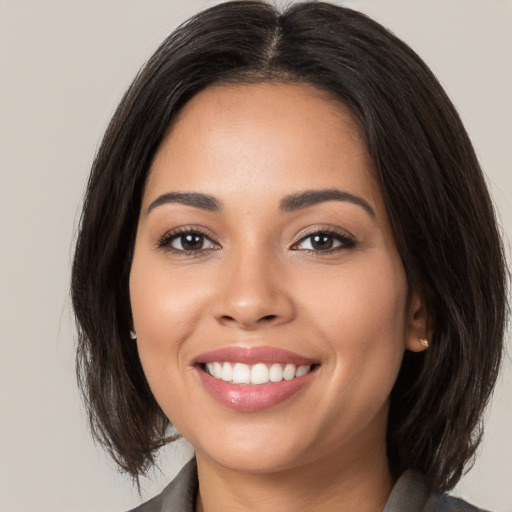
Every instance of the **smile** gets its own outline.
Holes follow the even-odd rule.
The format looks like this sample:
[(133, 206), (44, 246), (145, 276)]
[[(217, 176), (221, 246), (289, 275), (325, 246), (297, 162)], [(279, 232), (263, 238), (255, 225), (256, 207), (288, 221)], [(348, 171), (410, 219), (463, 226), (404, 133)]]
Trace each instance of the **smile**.
[(204, 388), (218, 403), (233, 410), (241, 412), (254, 412), (270, 408), (289, 400), (310, 383), (314, 378), (320, 365), (318, 361), (284, 350), (271, 347), (223, 347), (201, 355), (194, 360), (193, 365)]
[(275, 363), (270, 365), (262, 362), (250, 365), (239, 362), (234, 363), (226, 362), (216, 362), (210, 362), (205, 364), (205, 369), (209, 375), (217, 379), (235, 384), (257, 385), (287, 381), (304, 376), (311, 371), (312, 365), (302, 365), (298, 366), (291, 363), (283, 364)]

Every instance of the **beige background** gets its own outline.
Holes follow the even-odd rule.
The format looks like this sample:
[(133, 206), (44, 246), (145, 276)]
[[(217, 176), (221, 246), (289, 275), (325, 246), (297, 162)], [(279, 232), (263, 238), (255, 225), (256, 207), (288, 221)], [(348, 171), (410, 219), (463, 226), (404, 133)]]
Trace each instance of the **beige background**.
[[(90, 440), (76, 389), (73, 356), (74, 333), (68, 297), (69, 269), (78, 209), (90, 165), (104, 128), (121, 96), (137, 70), (175, 25), (211, 2), (196, 0), (88, 0), (0, 0), (0, 366), (0, 512), (122, 511), (138, 503), (138, 495)], [(512, 120), (512, 81), (511, 58), (512, 38), (512, 0), (429, 0), (356, 0), (345, 3), (375, 17), (412, 45), (434, 69), (458, 107), (484, 167), (501, 219), (507, 247), (512, 234)], [(512, 374), (509, 356), (487, 420), (487, 435), (474, 469), (460, 484), (455, 492), (483, 507), (504, 512), (512, 512)], [(168, 448), (162, 473), (152, 482), (145, 482), (145, 499), (154, 493), (174, 474), (189, 452), (185, 446)]]

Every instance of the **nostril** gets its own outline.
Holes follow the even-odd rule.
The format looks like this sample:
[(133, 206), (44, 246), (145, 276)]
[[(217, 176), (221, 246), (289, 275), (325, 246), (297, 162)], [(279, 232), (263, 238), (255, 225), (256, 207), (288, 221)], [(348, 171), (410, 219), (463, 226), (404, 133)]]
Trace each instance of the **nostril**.
[[(278, 315), (270, 314), (272, 315), (266, 315), (258, 319), (256, 322), (264, 323), (271, 322), (278, 318)], [(237, 322), (237, 321), (234, 317), (227, 315), (223, 315), (222, 317), (222, 321), (230, 323), (233, 322)]]
[[(271, 314), (273, 315), (267, 315), (262, 317), (257, 321), (267, 322), (275, 320), (277, 317), (277, 315), (275, 315)], [(222, 318), (225, 322), (226, 321), (230, 322), (235, 321), (235, 318), (231, 316), (227, 315), (223, 315)]]

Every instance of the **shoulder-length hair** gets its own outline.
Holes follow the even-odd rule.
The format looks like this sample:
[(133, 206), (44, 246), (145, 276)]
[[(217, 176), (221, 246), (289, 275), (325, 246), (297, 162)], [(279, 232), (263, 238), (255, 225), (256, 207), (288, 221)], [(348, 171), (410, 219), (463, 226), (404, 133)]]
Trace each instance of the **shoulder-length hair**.
[(455, 109), (431, 71), (409, 47), (376, 22), (356, 11), (322, 2), (298, 3), (281, 12), (272, 6), (258, 1), (232, 1), (205, 10), (182, 25), (164, 41), (130, 85), (111, 121), (95, 159), (88, 184), (74, 258), (71, 293), (78, 327), (77, 374), (94, 434), (122, 468), (137, 480), (155, 461), (155, 451), (169, 440), (169, 422), (152, 396), (130, 335), (131, 317), (128, 280), (143, 189), (150, 164), (173, 117), (190, 98), (213, 83), (232, 82), (290, 81), (317, 86), (346, 105), (361, 127), (411, 289), (418, 290), (427, 305), (434, 333), (430, 349), (418, 355), (406, 351), (399, 376), (391, 395), (387, 438), (389, 466), (396, 476), (409, 467), (425, 474), (432, 490), (443, 491), (455, 486), (481, 440), (481, 417), (496, 380), (501, 358), (506, 305), (506, 278), (504, 257), (493, 208), (473, 147)]

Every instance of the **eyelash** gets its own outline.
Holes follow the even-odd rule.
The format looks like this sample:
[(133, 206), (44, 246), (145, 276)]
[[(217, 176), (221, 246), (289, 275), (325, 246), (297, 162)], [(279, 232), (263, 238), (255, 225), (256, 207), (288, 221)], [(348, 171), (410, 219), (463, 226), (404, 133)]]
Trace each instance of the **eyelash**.
[[(219, 249), (220, 245), (212, 239), (212, 237), (204, 232), (201, 228), (187, 227), (170, 231), (160, 238), (157, 244), (157, 248), (163, 250), (182, 256), (189, 256), (196, 257), (204, 255), (206, 251), (208, 252)], [(331, 228), (315, 229), (303, 234), (300, 239), (291, 246), (291, 250), (301, 250), (315, 255), (330, 254), (338, 252), (342, 250), (353, 249), (356, 245), (355, 239), (347, 233)], [(202, 238), (203, 242), (208, 241), (216, 247), (210, 247), (205, 249), (193, 250), (179, 249), (172, 247), (171, 243), (187, 235), (194, 235)], [(338, 246), (326, 250), (310, 249), (299, 249), (298, 246), (315, 235), (319, 236), (332, 237), (334, 241), (340, 242)]]
[(297, 248), (300, 244), (316, 235), (321, 236), (331, 237), (336, 241), (340, 242), (339, 246), (325, 250), (309, 249), (301, 249), (304, 251), (316, 255), (330, 254), (349, 249), (355, 248), (356, 242), (352, 236), (345, 232), (332, 228), (316, 228), (302, 235), (300, 239), (291, 246), (292, 250), (302, 250)]
[[(205, 251), (217, 250), (219, 248), (219, 244), (212, 239), (211, 235), (206, 234), (201, 228), (189, 227), (184, 228), (179, 228), (166, 233), (163, 237), (160, 238), (157, 244), (157, 248), (171, 252), (180, 256), (189, 256), (196, 257), (204, 255)], [(204, 241), (208, 241), (218, 247), (205, 249), (193, 250), (177, 249), (171, 246), (172, 242), (179, 239), (187, 235), (194, 235), (203, 238)]]

